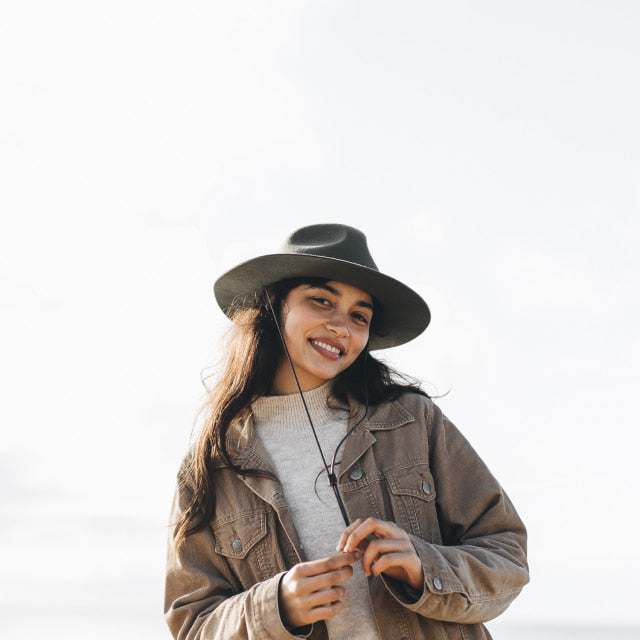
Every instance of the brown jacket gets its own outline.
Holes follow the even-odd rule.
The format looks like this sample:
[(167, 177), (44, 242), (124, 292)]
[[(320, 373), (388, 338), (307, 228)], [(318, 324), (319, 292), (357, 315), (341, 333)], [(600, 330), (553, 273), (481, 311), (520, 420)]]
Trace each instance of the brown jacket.
[[(407, 531), (423, 564), (425, 580), (422, 594), (388, 578), (370, 577), (370, 597), (382, 640), (482, 640), (491, 638), (482, 623), (502, 613), (528, 581), (525, 528), (504, 491), (463, 436), (432, 401), (412, 392), (395, 401), (370, 408), (368, 416), (346, 441), (338, 481), (350, 519), (370, 516), (395, 522)], [(284, 572), (305, 559), (278, 481), (259, 477), (239, 476), (228, 467), (216, 471), (216, 510), (211, 525), (191, 536), (176, 551), (170, 539), (166, 580), (165, 613), (172, 634), (179, 640), (250, 639), (263, 640), (289, 640), (294, 637), (283, 627), (278, 610), (278, 584)], [(234, 425), (236, 462), (244, 468), (271, 470), (250, 418)], [(184, 482), (178, 484), (170, 521), (176, 523), (190, 496)], [(328, 638), (325, 623), (315, 623), (308, 637), (312, 640)], [(364, 409), (359, 404), (351, 403), (352, 425)]]

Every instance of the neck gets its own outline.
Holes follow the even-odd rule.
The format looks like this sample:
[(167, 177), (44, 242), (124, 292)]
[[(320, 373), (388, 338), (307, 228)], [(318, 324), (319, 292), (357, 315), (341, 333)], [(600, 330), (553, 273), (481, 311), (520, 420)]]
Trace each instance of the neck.
[[(288, 395), (298, 392), (298, 386), (289, 362), (283, 358), (277, 368), (270, 391), (271, 395)], [(298, 381), (300, 385), (300, 389), (304, 392), (317, 388), (327, 381), (316, 378), (311, 378), (302, 374), (298, 374)]]

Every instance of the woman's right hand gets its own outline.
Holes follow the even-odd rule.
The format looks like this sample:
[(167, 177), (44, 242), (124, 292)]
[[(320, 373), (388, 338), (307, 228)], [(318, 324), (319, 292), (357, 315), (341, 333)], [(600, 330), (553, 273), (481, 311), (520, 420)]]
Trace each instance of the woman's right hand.
[(284, 624), (289, 628), (297, 628), (335, 616), (343, 608), (340, 599), (345, 595), (345, 589), (341, 584), (354, 574), (351, 565), (362, 557), (360, 551), (355, 550), (349, 553), (342, 553), (319, 560), (300, 563), (291, 568), (283, 577), (280, 583), (279, 594), (280, 614)]

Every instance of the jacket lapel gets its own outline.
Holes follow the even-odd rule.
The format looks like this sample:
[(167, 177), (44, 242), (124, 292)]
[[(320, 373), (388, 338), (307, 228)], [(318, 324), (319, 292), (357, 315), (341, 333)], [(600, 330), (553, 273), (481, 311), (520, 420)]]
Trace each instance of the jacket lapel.
[(255, 494), (273, 507), (298, 556), (298, 560), (302, 561), (301, 543), (292, 521), (288, 505), (285, 500), (281, 484), (277, 477), (276, 472), (268, 461), (269, 457), (254, 428), (253, 419), (250, 415), (243, 420), (236, 423), (233, 428), (233, 436), (237, 437), (233, 449), (236, 453), (233, 457), (233, 462), (245, 470), (257, 470), (269, 473), (272, 477), (245, 475), (239, 476), (240, 480)]

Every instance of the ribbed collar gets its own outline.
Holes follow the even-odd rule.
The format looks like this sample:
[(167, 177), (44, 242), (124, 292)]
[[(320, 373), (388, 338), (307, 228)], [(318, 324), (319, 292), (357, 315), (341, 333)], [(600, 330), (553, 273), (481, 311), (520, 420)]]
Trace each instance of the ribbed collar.
[[(308, 420), (301, 397), (297, 392), (293, 394), (270, 396), (264, 396), (252, 403), (252, 411), (256, 427), (266, 424), (284, 429), (299, 428), (301, 424), (308, 425)], [(331, 381), (327, 381), (320, 386), (303, 394), (315, 427), (337, 420), (343, 420), (349, 416), (347, 412), (329, 407), (327, 402), (331, 389)]]

